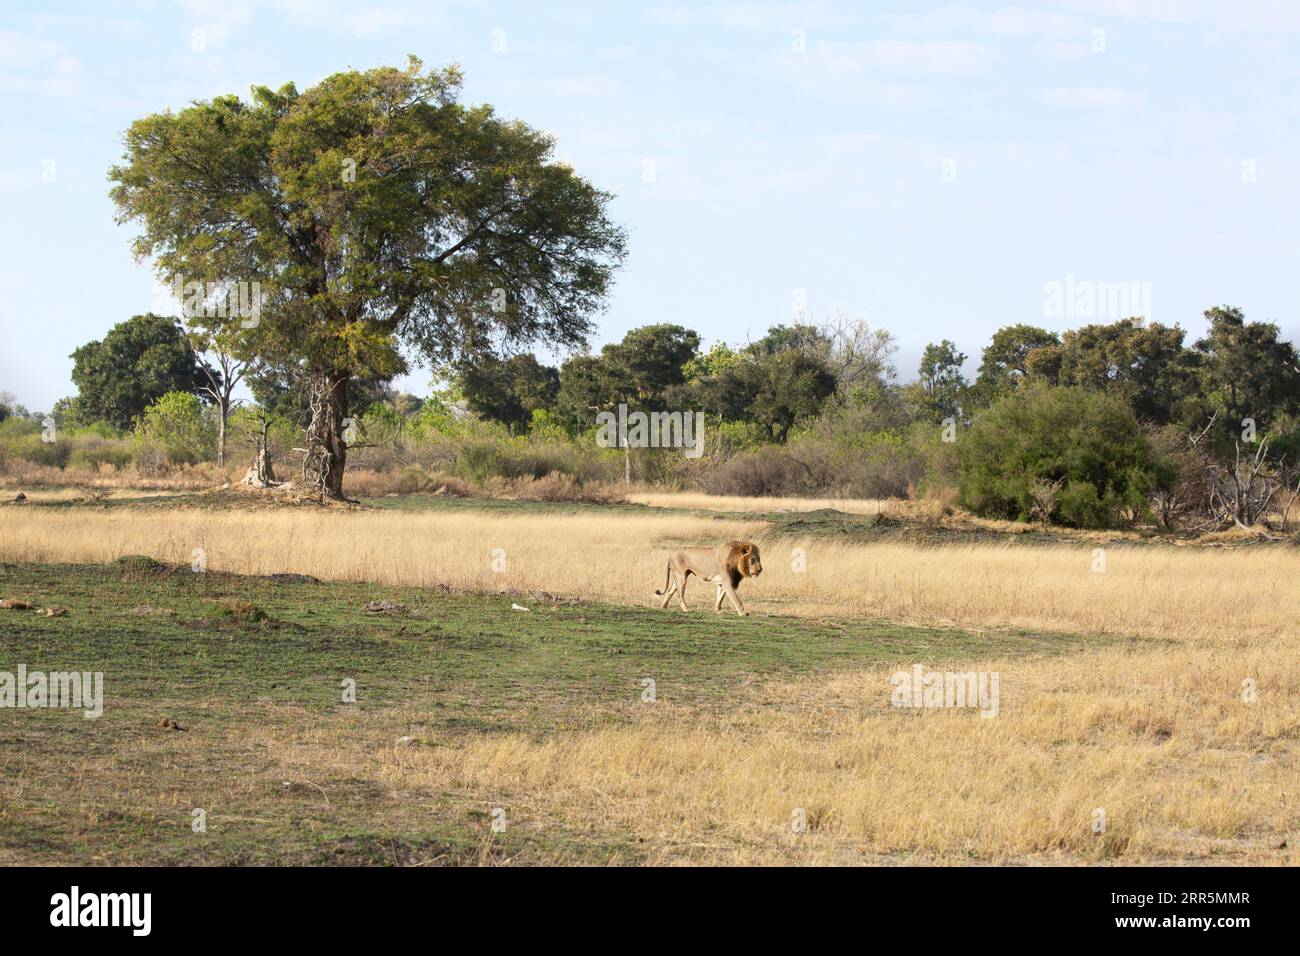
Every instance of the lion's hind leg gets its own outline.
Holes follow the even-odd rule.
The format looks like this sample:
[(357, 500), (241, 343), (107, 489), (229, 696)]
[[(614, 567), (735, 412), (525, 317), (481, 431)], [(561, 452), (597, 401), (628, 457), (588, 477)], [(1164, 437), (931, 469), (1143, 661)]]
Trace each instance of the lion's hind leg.
[(662, 590), (658, 589), (654, 592), (656, 596), (662, 595), (661, 609), (666, 608), (673, 595), (677, 590), (677, 583), (674, 564), (671, 559), (667, 562), (665, 583)]

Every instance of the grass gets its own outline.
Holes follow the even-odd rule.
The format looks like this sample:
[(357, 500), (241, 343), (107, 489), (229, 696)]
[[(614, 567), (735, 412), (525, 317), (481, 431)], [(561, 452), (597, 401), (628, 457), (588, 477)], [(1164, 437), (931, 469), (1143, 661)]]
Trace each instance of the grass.
[[(743, 590), (748, 604), (759, 614), (810, 617), (863, 617), (967, 628), (1006, 627), (1053, 632), (1212, 639), (1273, 634), (1288, 623), (1299, 591), (1300, 550), (1287, 543), (1236, 549), (1089, 541), (1022, 544), (1019, 536), (936, 543), (901, 536), (872, 537), (856, 525), (877, 518), (811, 513), (771, 520), (750, 516), (511, 503), (512, 507), (440, 507), (422, 510), (328, 509), (315, 505), (292, 507), (187, 507), (174, 501), (166, 504), (8, 506), (0, 514), (0, 560), (40, 563), (100, 563), (138, 552), (172, 563), (189, 563), (197, 548), (206, 553), (209, 569), (255, 575), (294, 571), (332, 580), (363, 580), (385, 585), (446, 586), (488, 592), (503, 588), (554, 593), (609, 604), (647, 606), (664, 580), (665, 555), (674, 548), (748, 537), (762, 546), (765, 574)], [(709, 597), (694, 585), (690, 597), (699, 605)]]
[[(147, 695), (184, 683), (226, 682), (239, 675), (246, 683), (232, 694), (273, 686), (301, 704), (309, 686), (333, 699), (329, 676), (340, 670), (339, 651), (345, 651), (348, 673), (362, 676), (380, 701), (416, 683), (435, 681), (441, 689), (463, 681), (500, 694), (518, 688), (563, 687), (577, 698), (604, 700), (624, 695), (628, 672), (659, 673), (687, 692), (719, 696), (717, 688), (751, 673), (792, 674), (844, 664), (910, 661), (920, 655), (937, 663), (1021, 651), (1047, 652), (1081, 646), (1077, 638), (1028, 632), (972, 633), (949, 628), (911, 627), (869, 620), (757, 619), (698, 612), (542, 602), (525, 595), (440, 594), (421, 589), (342, 582), (290, 583), (157, 565), (152, 569), (124, 561), (105, 566), (2, 566), (0, 592), (46, 606), (68, 607), (68, 618), (44, 618), (16, 612), (0, 615), (6, 649), (54, 650), (117, 666), (122, 688)], [(404, 606), (396, 612), (372, 613), (364, 605), (380, 599)], [(135, 608), (163, 609), (172, 613), (132, 613)], [(230, 613), (232, 603), (260, 613)]]
[(755, 497), (712, 495), (686, 492), (637, 492), (626, 495), (628, 501), (653, 507), (698, 511), (773, 513), (833, 510), (847, 514), (876, 515), (888, 504), (884, 499), (823, 498), (817, 499), (778, 497)]
[[(1289, 543), (1207, 546), (1089, 538), (1051, 541), (1030, 533), (942, 541), (891, 508), (878, 517), (803, 510), (784, 513), (384, 498), (373, 508), (242, 506), (234, 496), (194, 496), (192, 500), (12, 505), (0, 515), (0, 596), (68, 607), (62, 618), (0, 610), (0, 655), (32, 666), (104, 661), (110, 701), (98, 722), (63, 712), (0, 711), (0, 862), (725, 863), (986, 862), (1294, 864), (1300, 832), (1300, 671), (1296, 670), (1300, 553)], [(712, 615), (710, 589), (692, 584), (689, 614), (652, 607), (668, 549), (738, 537), (761, 542), (765, 573), (741, 588), (753, 618)], [(966, 710), (890, 708), (891, 672), (914, 664), (1001, 674), (1001, 712), (987, 721)], [(286, 571), (318, 576), (319, 584), (285, 584), (265, 576)], [(188, 829), (191, 808), (210, 811), (206, 835)], [(406, 605), (392, 616), (364, 611), (377, 598)], [(188, 571), (194, 548), (206, 551), (209, 574)], [(358, 704), (341, 703), (342, 679), (357, 680)], [(488, 813), (506, 809), (507, 832), (491, 834)], [(658, 703), (641, 701), (643, 678), (655, 679)], [(791, 834), (793, 810), (806, 812), (808, 832)], [(146, 603), (175, 614), (131, 614)], [(157, 560), (114, 563), (132, 553)], [(189, 729), (162, 730), (164, 717)]]
[(463, 512), (541, 514), (590, 514), (594, 513), (645, 514), (650, 510), (646, 505), (619, 502), (607, 503), (551, 501), (538, 501), (480, 497), (474, 498), (440, 496), (429, 494), (410, 494), (378, 497), (362, 497), (358, 499), (362, 505), (391, 511), (412, 512)]
[[(644, 711), (642, 679), (653, 677), (660, 706), (681, 714), (723, 710), (757, 682), (924, 659), (939, 665), (994, 656), (1059, 653), (1080, 647), (1078, 639), (1031, 634), (966, 632), (861, 621), (780, 620), (775, 641), (771, 622), (598, 605), (547, 604), (516, 595), (435, 594), (425, 590), (350, 583), (282, 583), (131, 560), (102, 566), (8, 565), (0, 569), (0, 593), (69, 609), (66, 617), (42, 618), (28, 612), (0, 611), (1, 669), (90, 670), (106, 675), (105, 715), (94, 721), (68, 711), (2, 710), (7, 746), (0, 751), (0, 858), (8, 862), (242, 863), (413, 862), (422, 855), (446, 862), (470, 862), (486, 839), (490, 806), (431, 786), (409, 801), (391, 801), (386, 784), (364, 771), (369, 750), (352, 753), (353, 767), (303, 774), (276, 749), (299, 738), (348, 749), (362, 726), (390, 749), (399, 737), (414, 736), (417, 748), (500, 737), (543, 743), (554, 735), (636, 725)], [(490, 842), (493, 857), (611, 861), (626, 834), (581, 834), (563, 829)], [(209, 811), (208, 833), (195, 835), (188, 825), (193, 806)], [(364, 605), (379, 598), (405, 606), (393, 613), (368, 613)], [(357, 704), (343, 704), (341, 681), (356, 681)], [(159, 728), (170, 717), (186, 730)]]

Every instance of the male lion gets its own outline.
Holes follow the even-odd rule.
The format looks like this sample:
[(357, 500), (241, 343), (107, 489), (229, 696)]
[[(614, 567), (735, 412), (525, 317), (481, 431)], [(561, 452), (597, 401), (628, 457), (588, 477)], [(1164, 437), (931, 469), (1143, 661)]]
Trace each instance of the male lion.
[(762, 571), (759, 549), (752, 542), (731, 542), (719, 548), (687, 548), (676, 551), (668, 560), (665, 589), (655, 591), (656, 596), (663, 596), (662, 608), (666, 608), (672, 596), (676, 592), (682, 610), (688, 610), (684, 597), (687, 579), (692, 573), (704, 581), (715, 583), (717, 587), (715, 612), (720, 612), (724, 596), (728, 597), (738, 616), (748, 615), (735, 590), (743, 577), (757, 577)]

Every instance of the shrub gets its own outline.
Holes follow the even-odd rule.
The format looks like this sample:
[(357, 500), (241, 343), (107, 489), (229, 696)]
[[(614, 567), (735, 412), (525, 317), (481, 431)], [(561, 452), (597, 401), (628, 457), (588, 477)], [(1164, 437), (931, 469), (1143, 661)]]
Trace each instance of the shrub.
[(420, 409), (407, 420), (406, 427), (408, 434), (417, 441), (426, 439), (432, 436), (445, 436), (459, 431), (461, 422), (452, 411), (452, 407), (437, 396), (427, 397)]
[(472, 480), (481, 482), (491, 475), (499, 474), (501, 460), (497, 443), (484, 440), (468, 442), (460, 447), (457, 465), (458, 472)]
[(553, 502), (594, 502), (605, 503), (622, 499), (621, 495), (598, 485), (582, 485), (571, 476), (557, 472), (552, 472), (540, 478), (525, 477), (515, 480), (511, 494), (518, 499)]
[(76, 435), (67, 464), (70, 468), (98, 471), (106, 464), (118, 469), (126, 467), (136, 456), (129, 442), (122, 439), (107, 439), (92, 435)]
[(904, 436), (887, 432), (847, 440), (839, 440), (826, 446), (824, 439), (817, 445), (796, 444), (792, 450), (807, 457), (815, 470), (820, 470), (818, 487), (807, 489), (813, 493), (862, 498), (904, 497), (918, 485), (925, 473), (925, 457)]
[(792, 494), (798, 481), (797, 465), (791, 460), (785, 449), (774, 446), (766, 446), (754, 452), (742, 453), (721, 464), (702, 480), (703, 487), (710, 494), (744, 496), (780, 496)]
[(0, 420), (0, 441), (8, 442), (15, 439), (32, 435), (39, 436), (43, 429), (39, 421), (29, 417), (13, 415)]
[(206, 415), (198, 398), (189, 392), (169, 392), (147, 407), (142, 418), (137, 422), (136, 433), (139, 451), (137, 459), (142, 470), (152, 470), (161, 467), (160, 457), (170, 464), (194, 464), (214, 454), (217, 429), (210, 417)]
[(1045, 481), (1059, 486), (1050, 520), (1082, 528), (1110, 527), (1144, 513), (1149, 494), (1176, 481), (1177, 470), (1171, 461), (1157, 453), (1127, 404), (1117, 397), (1094, 390), (1073, 387), (1025, 386), (1000, 400), (980, 415), (958, 442), (960, 503), (977, 514), (1025, 521), (1035, 516), (1035, 493)]
[(1108, 489), (1101, 495), (1096, 487), (1088, 482), (1071, 480), (1067, 482), (1057, 496), (1057, 514), (1062, 523), (1081, 528), (1099, 528), (1111, 526), (1117, 522), (1122, 503), (1115, 500), (1114, 492)]
[(30, 432), (3, 440), (7, 458), (25, 461), (36, 465), (63, 469), (67, 464), (73, 448), (72, 442), (61, 434), (55, 442), (47, 442), (43, 440), (40, 428), (38, 424), (35, 433)]
[(1030, 517), (1034, 520), (1047, 523), (1056, 512), (1059, 504), (1062, 480), (1049, 480), (1040, 478), (1034, 481), (1030, 490)]

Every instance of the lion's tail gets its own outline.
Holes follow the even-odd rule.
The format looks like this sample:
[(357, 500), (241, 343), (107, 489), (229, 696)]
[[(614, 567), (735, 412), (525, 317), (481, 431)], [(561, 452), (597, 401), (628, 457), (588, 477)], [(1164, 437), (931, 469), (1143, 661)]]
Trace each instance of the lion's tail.
[(661, 596), (667, 592), (671, 583), (671, 576), (672, 562), (669, 560), (666, 567), (666, 575), (664, 589), (658, 589), (654, 592), (657, 596)]

